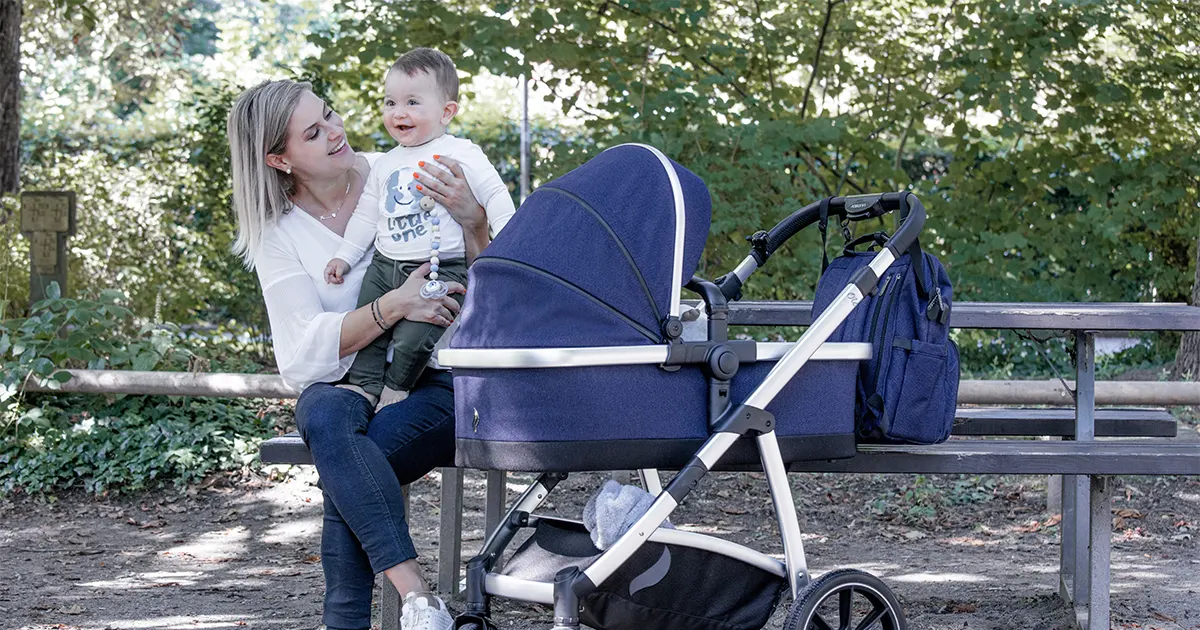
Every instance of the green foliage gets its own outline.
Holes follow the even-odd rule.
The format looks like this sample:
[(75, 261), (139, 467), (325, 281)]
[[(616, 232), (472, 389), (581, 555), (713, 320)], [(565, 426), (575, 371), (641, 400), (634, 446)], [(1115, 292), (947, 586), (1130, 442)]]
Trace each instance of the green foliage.
[(176, 347), (177, 326), (170, 324), (160, 326), (145, 324), (135, 327), (131, 312), (121, 304), (124, 295), (112, 289), (102, 291), (96, 299), (75, 299), (62, 297), (57, 283), (52, 283), (47, 289), (47, 299), (34, 304), (28, 318), (0, 321), (0, 385), (0, 404), (14, 395), (16, 388), (28, 375), (47, 380), (51, 388), (69, 379), (65, 372), (54, 372), (66, 368), (152, 370), (162, 361), (180, 352)]
[[(1180, 300), (1192, 283), (1187, 255), (1200, 232), (1199, 114), (1200, 59), (1176, 46), (1200, 35), (1195, 12), (1167, 0), (1138, 3), (963, 3), (938, 0), (780, 3), (649, 0), (572, 4), (549, 0), (515, 3), (353, 1), (340, 2), (328, 27), (309, 38), (323, 53), (307, 66), (336, 90), (368, 102), (384, 67), (402, 51), (421, 44), (442, 48), (465, 73), (531, 74), (539, 95), (581, 118), (594, 144), (547, 161), (547, 174), (559, 175), (612, 143), (637, 140), (655, 145), (705, 179), (714, 198), (713, 227), (700, 272), (712, 276), (725, 272), (746, 252), (742, 237), (825, 195), (909, 188), (924, 196), (931, 213), (925, 245), (945, 260), (962, 300)], [(786, 249), (746, 287), (752, 298), (809, 297), (818, 272), (815, 235), (806, 234)]]
[[(502, 179), (508, 186), (515, 204), (520, 205), (520, 124), (512, 121), (496, 121), (491, 123), (475, 122), (463, 123), (456, 132), (476, 143), (492, 161)], [(544, 181), (547, 166), (564, 153), (585, 152), (591, 143), (589, 136), (566, 129), (555, 128), (543, 121), (532, 120), (530, 132), (532, 152), (529, 166), (531, 190)]]
[(143, 396), (21, 395), (17, 388), (30, 375), (54, 390), (70, 378), (63, 368), (150, 370), (159, 367), (175, 370), (202, 367), (253, 373), (261, 368), (245, 359), (244, 346), (227, 340), (241, 331), (214, 330), (211, 334), (184, 336), (176, 325), (137, 324), (119, 292), (107, 289), (94, 299), (62, 298), (57, 284), (50, 285), (47, 299), (34, 304), (29, 318), (0, 321), (0, 473), (0, 494), (48, 492), (76, 487), (95, 494), (112, 490), (136, 490), (172, 482), (182, 485), (216, 471), (241, 469), (253, 460), (259, 439), (271, 434), (275, 415), (261, 413), (262, 404), (245, 400), (189, 399)]
[[(1045, 337), (1025, 332), (977, 330), (952, 330), (952, 337), (959, 346), (962, 369), (961, 378), (968, 379), (1053, 379), (1060, 377), (1075, 381), (1073, 340), (1068, 337)], [(1096, 378), (1102, 380), (1116, 379), (1132, 371), (1162, 372), (1172, 362), (1179, 344), (1179, 335), (1168, 333), (1149, 333), (1133, 337), (1137, 344), (1123, 350), (1099, 356), (1096, 361)]]
[(254, 465), (260, 440), (273, 434), (279, 408), (270, 408), (264, 414), (261, 401), (234, 399), (175, 398), (143, 396), (122, 396), (110, 401), (98, 396), (31, 396), (33, 404), (24, 410), (19, 434), (0, 441), (0, 495), (49, 493), (77, 488), (89, 493), (127, 492), (170, 485), (181, 487), (216, 472), (238, 470)]
[(28, 318), (0, 320), (0, 404), (17, 396), (17, 386), (31, 375), (53, 389), (69, 378), (63, 369), (127, 370), (150, 371), (159, 368), (168, 370), (211, 369), (233, 372), (254, 373), (262, 370), (262, 365), (252, 360), (248, 349), (261, 341), (248, 336), (246, 329), (218, 327), (212, 329), (183, 331), (175, 324), (139, 323), (123, 304), (125, 297), (117, 290), (104, 290), (94, 299), (62, 297), (57, 283), (50, 283), (47, 299), (34, 304)]
[[(261, 333), (267, 326), (256, 279), (228, 251), (234, 233), (224, 115), (241, 82), (255, 82), (271, 74), (293, 74), (277, 67), (282, 61), (297, 58), (306, 22), (295, 15), (313, 6), (217, 3), (206, 0), (135, 0), (131, 2), (38, 0), (27, 6), (22, 35), (22, 51), (27, 80), (23, 81), (21, 186), (26, 190), (76, 190), (78, 200), (78, 231), (70, 241), (68, 293), (94, 294), (105, 288), (117, 288), (130, 297), (129, 308), (139, 316), (160, 321), (239, 321)], [(0, 229), (12, 244), (0, 264), (9, 316), (27, 309), (27, 246), (6, 220), (8, 205), (0, 215)]]

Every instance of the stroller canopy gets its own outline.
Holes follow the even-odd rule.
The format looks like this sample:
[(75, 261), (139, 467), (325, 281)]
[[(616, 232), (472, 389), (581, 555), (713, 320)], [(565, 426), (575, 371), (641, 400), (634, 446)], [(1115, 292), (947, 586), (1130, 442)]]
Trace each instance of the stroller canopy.
[(537, 189), (470, 268), (470, 292), (451, 346), (458, 348), (544, 348), (658, 344), (664, 341), (662, 327), (667, 318), (680, 313), (680, 290), (696, 270), (710, 226), (711, 199), (702, 179), (647, 145), (627, 144), (608, 149), (575, 170)]

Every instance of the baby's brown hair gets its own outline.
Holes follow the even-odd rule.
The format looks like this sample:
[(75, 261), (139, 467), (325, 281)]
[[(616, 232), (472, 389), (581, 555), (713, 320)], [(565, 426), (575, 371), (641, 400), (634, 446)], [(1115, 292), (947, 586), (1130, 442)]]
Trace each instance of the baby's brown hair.
[(415, 48), (405, 53), (394, 63), (388, 72), (397, 71), (403, 72), (408, 76), (413, 76), (420, 72), (428, 72), (435, 80), (447, 101), (458, 102), (459, 92), (459, 81), (454, 63), (448, 55), (437, 50), (429, 48)]

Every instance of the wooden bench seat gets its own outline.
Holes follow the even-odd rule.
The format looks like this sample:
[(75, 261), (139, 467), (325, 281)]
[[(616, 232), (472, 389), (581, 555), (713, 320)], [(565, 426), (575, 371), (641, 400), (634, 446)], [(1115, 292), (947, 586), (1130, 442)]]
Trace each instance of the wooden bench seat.
[[(996, 408), (968, 408), (958, 408), (953, 431), (954, 435), (971, 436), (1046, 436), (1071, 437), (1074, 430), (1074, 411), (1070, 409)], [(1177, 423), (1168, 411), (1161, 409), (1125, 408), (1121, 409), (1101, 409), (1096, 411), (1096, 435), (1106, 437), (1175, 437)], [(260, 447), (261, 461), (268, 464), (312, 464), (311, 455), (296, 432), (264, 441)]]
[(292, 432), (281, 436), (262, 441), (259, 448), (260, 458), (263, 464), (312, 465), (311, 454), (297, 432)]
[(1121, 475), (1200, 475), (1200, 442), (1184, 442), (1160, 439), (1080, 441), (990, 440), (953, 440), (937, 445), (860, 445), (856, 457), (844, 459), (797, 462), (789, 466), (790, 472), (921, 473), (1012, 474)]

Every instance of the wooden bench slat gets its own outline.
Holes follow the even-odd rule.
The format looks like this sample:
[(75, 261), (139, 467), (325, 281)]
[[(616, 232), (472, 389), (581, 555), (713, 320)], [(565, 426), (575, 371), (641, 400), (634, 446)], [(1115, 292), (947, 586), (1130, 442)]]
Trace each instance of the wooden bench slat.
[[(1072, 437), (1075, 431), (1075, 413), (1073, 409), (970, 408), (959, 408), (956, 413), (952, 434), (957, 435), (1014, 437), (1019, 436), (1045, 436)], [(1095, 436), (1103, 437), (1177, 437), (1177, 422), (1169, 412), (1163, 409), (1098, 409), (1095, 413)]]
[[(1200, 308), (1181, 303), (1031, 303), (965, 302), (954, 302), (949, 326), (956, 328), (1121, 331), (1200, 331)], [(730, 304), (729, 321), (731, 325), (789, 326), (806, 326), (812, 324), (811, 301), (739, 301)]]
[(259, 448), (261, 462), (267, 464), (283, 464), (304, 465), (313, 463), (310, 452), (298, 434), (294, 432), (282, 436), (269, 439), (262, 442)]
[[(1069, 409), (964, 408), (957, 409), (953, 433), (957, 435), (1022, 436), (1072, 436), (1074, 429), (1074, 411)], [(1103, 437), (1176, 437), (1177, 423), (1168, 411), (1160, 409), (1102, 409), (1096, 411), (1096, 435)], [(261, 462), (271, 464), (312, 464), (311, 456), (299, 436), (295, 432), (264, 441), (260, 447)]]
[(1133, 441), (952, 440), (938, 445), (861, 445), (857, 456), (847, 459), (798, 462), (789, 465), (789, 472), (915, 473), (1114, 475), (1200, 475), (1200, 443), (1184, 443), (1154, 439)]

